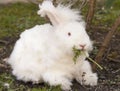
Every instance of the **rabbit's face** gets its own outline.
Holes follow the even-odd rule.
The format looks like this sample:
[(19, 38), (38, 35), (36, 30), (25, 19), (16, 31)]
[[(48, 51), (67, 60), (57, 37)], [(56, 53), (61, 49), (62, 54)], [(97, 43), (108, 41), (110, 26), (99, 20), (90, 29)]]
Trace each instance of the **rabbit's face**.
[(66, 25), (67, 26), (60, 28), (60, 26), (56, 32), (57, 36), (59, 40), (58, 43), (60, 41), (64, 47), (65, 46), (67, 48), (73, 48), (74, 47), (78, 49), (83, 50), (89, 51), (92, 50), (92, 43), (89, 37), (86, 32), (84, 27), (79, 25), (80, 26), (75, 26), (72, 24), (73, 25), (69, 24), (69, 25), (70, 26)]

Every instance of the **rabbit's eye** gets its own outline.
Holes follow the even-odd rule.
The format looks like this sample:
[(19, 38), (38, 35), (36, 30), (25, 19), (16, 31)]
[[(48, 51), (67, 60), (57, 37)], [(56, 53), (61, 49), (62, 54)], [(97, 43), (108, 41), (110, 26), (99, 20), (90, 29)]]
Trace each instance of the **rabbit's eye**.
[(71, 36), (71, 34), (72, 33), (68, 32), (68, 36)]

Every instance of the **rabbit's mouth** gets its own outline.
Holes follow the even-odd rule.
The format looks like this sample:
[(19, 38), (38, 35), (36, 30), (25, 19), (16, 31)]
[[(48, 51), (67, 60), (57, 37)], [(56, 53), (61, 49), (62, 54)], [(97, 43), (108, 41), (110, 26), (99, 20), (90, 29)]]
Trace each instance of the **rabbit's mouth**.
[(80, 44), (76, 46), (73, 46), (77, 49), (81, 51), (85, 51), (86, 49), (86, 45), (84, 44)]
[(73, 59), (75, 63), (77, 59), (80, 55), (88, 56), (88, 53), (86, 51), (79, 49), (77, 49), (74, 45), (73, 50), (74, 55)]

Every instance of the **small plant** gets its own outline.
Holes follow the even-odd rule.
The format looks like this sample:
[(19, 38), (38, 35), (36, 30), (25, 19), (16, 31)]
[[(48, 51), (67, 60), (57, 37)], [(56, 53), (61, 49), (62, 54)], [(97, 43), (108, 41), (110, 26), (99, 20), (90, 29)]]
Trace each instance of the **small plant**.
[(81, 55), (83, 51), (79, 50), (81, 49), (76, 49), (74, 45), (73, 50), (74, 54), (73, 61), (76, 63), (77, 58)]
[[(74, 45), (73, 49), (74, 55), (73, 60), (76, 64), (77, 59), (79, 56), (84, 54), (85, 55), (87, 54), (83, 51), (85, 50), (76, 49)], [(91, 58), (86, 56), (88, 60), (92, 62), (98, 66), (101, 70), (104, 68), (102, 67), (95, 61)]]

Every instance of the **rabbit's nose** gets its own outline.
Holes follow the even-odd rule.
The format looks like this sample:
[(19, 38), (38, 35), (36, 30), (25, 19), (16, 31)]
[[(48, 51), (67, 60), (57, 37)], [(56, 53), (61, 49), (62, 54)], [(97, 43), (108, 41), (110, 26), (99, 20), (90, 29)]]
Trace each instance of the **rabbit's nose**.
[(79, 46), (83, 49), (82, 50), (84, 49), (86, 45), (84, 44), (85, 45), (81, 45)]

